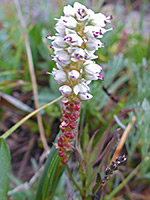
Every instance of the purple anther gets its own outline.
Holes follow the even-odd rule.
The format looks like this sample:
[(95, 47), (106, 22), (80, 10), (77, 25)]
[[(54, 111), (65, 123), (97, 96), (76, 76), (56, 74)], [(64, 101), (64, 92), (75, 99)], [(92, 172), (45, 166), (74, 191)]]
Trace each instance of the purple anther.
[(77, 55), (77, 59), (80, 59), (81, 56), (79, 55)]
[(93, 33), (93, 36), (96, 38), (99, 36)]
[(47, 38), (50, 36), (50, 35), (49, 34), (44, 37)]
[(50, 61), (54, 60), (52, 59), (51, 57)]
[(97, 77), (100, 79), (104, 81), (104, 78), (101, 74)]
[(51, 54), (49, 54), (49, 57), (51, 57)]
[(112, 14), (111, 16), (110, 14), (110, 20), (114, 19), (113, 18)]
[(105, 25), (107, 22), (105, 19), (104, 21)]
[(50, 45), (50, 48), (52, 48), (52, 45)]
[(101, 36), (102, 34), (101, 29), (99, 33)]
[(113, 30), (115, 30), (115, 27), (112, 27)]

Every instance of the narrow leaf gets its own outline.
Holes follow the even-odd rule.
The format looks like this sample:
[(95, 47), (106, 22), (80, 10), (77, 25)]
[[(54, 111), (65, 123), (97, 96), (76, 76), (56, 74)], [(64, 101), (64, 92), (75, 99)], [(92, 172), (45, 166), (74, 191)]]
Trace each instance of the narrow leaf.
[(9, 181), (10, 165), (10, 155), (9, 150), (7, 146), (7, 145), (4, 140), (0, 138), (0, 199), (2, 200), (6, 200), (7, 198), (7, 194), (9, 185)]

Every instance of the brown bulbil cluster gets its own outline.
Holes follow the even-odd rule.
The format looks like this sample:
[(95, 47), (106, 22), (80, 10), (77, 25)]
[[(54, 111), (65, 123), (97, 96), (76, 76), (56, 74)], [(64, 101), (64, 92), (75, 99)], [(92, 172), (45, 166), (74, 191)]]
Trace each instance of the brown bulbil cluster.
[(80, 110), (81, 102), (79, 101), (70, 102), (67, 98), (64, 98), (62, 101), (64, 104), (62, 108), (62, 116), (63, 116), (61, 120), (60, 129), (63, 134), (58, 137), (57, 144), (55, 145), (58, 149), (58, 154), (61, 158), (62, 163), (65, 164), (67, 163), (69, 156), (69, 155), (68, 151), (72, 151), (72, 147), (73, 141), (70, 141), (75, 138), (77, 134), (77, 129), (76, 131), (78, 124), (77, 119), (78, 119), (80, 114)]
[(124, 155), (122, 156), (117, 157), (115, 161), (112, 161), (111, 165), (110, 163), (110, 167), (106, 167), (105, 172), (105, 176), (103, 180), (101, 181), (104, 183), (108, 180), (109, 180), (110, 177), (108, 177), (112, 174), (114, 174), (112, 173), (118, 169), (118, 165), (119, 166), (125, 163), (126, 161), (126, 156)]

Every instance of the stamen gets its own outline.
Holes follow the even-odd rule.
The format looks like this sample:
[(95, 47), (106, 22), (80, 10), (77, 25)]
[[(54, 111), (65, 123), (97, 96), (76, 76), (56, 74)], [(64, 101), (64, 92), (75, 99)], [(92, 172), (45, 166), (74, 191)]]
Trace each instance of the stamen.
[(50, 72), (46, 72), (46, 75), (51, 75), (51, 73)]
[(104, 78), (101, 74), (97, 77), (100, 79), (104, 81)]
[(77, 59), (80, 59), (81, 56), (79, 55), (77, 55)]
[(49, 34), (44, 37), (47, 38), (50, 36), (50, 35)]

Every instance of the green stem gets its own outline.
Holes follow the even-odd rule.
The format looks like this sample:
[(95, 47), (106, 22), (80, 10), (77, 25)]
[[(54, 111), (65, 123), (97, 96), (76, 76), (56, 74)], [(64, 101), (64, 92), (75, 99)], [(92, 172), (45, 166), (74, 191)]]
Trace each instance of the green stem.
[(70, 178), (73, 183), (80, 192), (81, 196), (83, 196), (83, 192), (80, 187), (76, 182), (73, 177), (69, 168), (67, 164), (66, 167), (66, 168)]
[(6, 132), (1, 136), (0, 137), (1, 138), (5, 139), (9, 136), (19, 127), (26, 121), (33, 116), (45, 108), (61, 99), (62, 97), (61, 95), (60, 97), (49, 103), (36, 110), (29, 114), (25, 117), (12, 127)]
[(131, 11), (131, 4), (130, 0), (125, 0), (128, 13)]
[(141, 165), (141, 162), (130, 174), (123, 182), (110, 193), (106, 198), (106, 200), (110, 200), (111, 199), (125, 186), (131, 179), (136, 173), (139, 169)]

